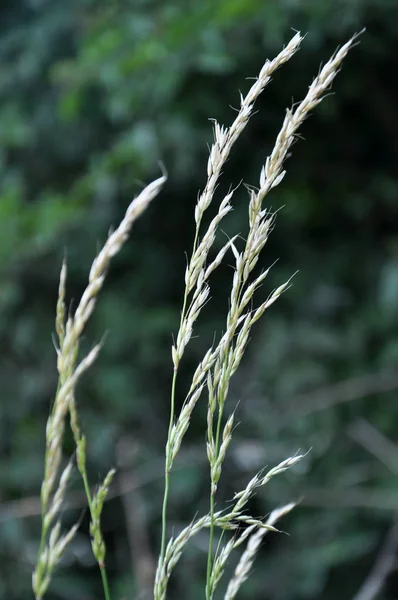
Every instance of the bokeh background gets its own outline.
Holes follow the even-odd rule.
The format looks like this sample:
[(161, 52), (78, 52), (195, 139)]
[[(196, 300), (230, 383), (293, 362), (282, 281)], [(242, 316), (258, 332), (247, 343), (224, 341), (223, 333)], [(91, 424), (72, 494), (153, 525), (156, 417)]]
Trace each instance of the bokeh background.
[[(119, 471), (103, 516), (113, 599), (147, 598), (159, 543), (164, 440), (166, 435), (171, 372), (170, 346), (178, 325), (186, 254), (192, 246), (194, 200), (205, 182), (208, 147), (212, 139), (211, 117), (229, 125), (239, 101), (238, 90), (245, 91), (267, 57), (274, 57), (296, 28), (308, 34), (299, 53), (277, 74), (258, 103), (258, 110), (226, 166), (219, 192), (242, 181), (254, 185), (282, 121), (286, 107), (302, 98), (322, 62), (355, 32), (367, 27), (359, 45), (350, 53), (330, 95), (306, 123), (287, 163), (287, 178), (268, 198), (269, 207), (281, 210), (263, 258), (264, 268), (278, 259), (264, 287), (265, 295), (299, 269), (293, 285), (256, 327), (246, 358), (232, 385), (230, 401), (240, 420), (224, 471), (219, 502), (231, 498), (260, 467), (274, 464), (299, 450), (311, 452), (295, 470), (277, 478), (258, 494), (250, 509), (263, 516), (278, 504), (301, 498), (301, 504), (282, 524), (288, 535), (269, 535), (240, 597), (244, 600), (286, 600), (339, 599), (373, 600), (372, 575), (380, 598), (391, 599), (398, 596), (398, 579), (394, 572), (398, 550), (398, 368), (398, 87), (398, 3), (394, 0), (101, 0), (1, 0), (0, 21), (0, 599), (19, 600), (31, 599), (30, 582), (39, 536), (39, 493), (43, 467), (45, 423), (56, 386), (56, 359), (52, 339), (59, 270), (64, 254), (69, 264), (68, 298), (72, 305), (81, 294), (94, 253), (142, 185), (158, 175), (161, 160), (170, 174), (165, 190), (136, 225), (131, 240), (114, 262), (82, 347), (89, 348), (108, 331), (101, 357), (79, 388), (78, 402), (88, 440), (90, 478), (94, 487), (114, 464)], [(80, 519), (82, 525), (48, 594), (49, 600), (92, 600), (102, 597), (99, 573), (91, 555), (84, 496), (76, 474), (63, 518), (66, 525)], [(204, 447), (205, 408), (199, 406), (173, 476), (170, 510), (170, 533), (207, 509), (208, 472)], [(226, 267), (214, 280), (212, 301), (187, 352), (178, 392), (181, 398), (191, 371), (216, 332), (221, 332), (232, 271)], [(171, 583), (170, 598), (202, 599), (207, 533), (194, 538)], [(246, 231), (247, 193), (240, 187), (227, 231)], [(64, 455), (74, 450), (67, 436)]]

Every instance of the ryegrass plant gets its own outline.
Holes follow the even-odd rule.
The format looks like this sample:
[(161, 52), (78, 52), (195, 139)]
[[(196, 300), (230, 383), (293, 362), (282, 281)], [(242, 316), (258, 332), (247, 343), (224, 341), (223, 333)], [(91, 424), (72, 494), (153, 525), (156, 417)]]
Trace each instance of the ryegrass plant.
[[(267, 298), (256, 305), (257, 294), (270, 269), (252, 275), (274, 224), (275, 216), (263, 207), (265, 196), (282, 181), (285, 174), (283, 165), (301, 124), (326, 94), (355, 39), (349, 41), (331, 57), (311, 84), (304, 100), (288, 110), (272, 150), (260, 172), (258, 188), (249, 188), (249, 216), (248, 231), (244, 241), (237, 235), (228, 240), (214, 258), (209, 258), (220, 224), (232, 209), (233, 190), (223, 198), (208, 226), (203, 227), (205, 213), (213, 203), (218, 181), (234, 144), (249, 121), (256, 100), (269, 82), (274, 71), (290, 59), (300, 47), (303, 37), (297, 32), (284, 49), (271, 61), (267, 60), (246, 96), (241, 96), (240, 109), (229, 129), (214, 121), (214, 138), (207, 166), (207, 183), (197, 202), (194, 215), (196, 227), (192, 252), (185, 273), (185, 287), (179, 329), (172, 347), (173, 376), (171, 386), (170, 417), (165, 453), (165, 477), (160, 550), (154, 585), (154, 600), (165, 600), (170, 576), (190, 538), (206, 527), (210, 529), (205, 590), (206, 600), (212, 599), (232, 552), (246, 541), (246, 547), (226, 588), (224, 600), (233, 600), (247, 577), (263, 538), (268, 531), (277, 531), (273, 525), (295, 506), (291, 503), (273, 511), (266, 521), (247, 515), (247, 503), (258, 488), (264, 486), (273, 477), (295, 465), (303, 455), (292, 456), (268, 471), (256, 474), (242, 491), (236, 493), (229, 507), (216, 511), (216, 496), (223, 465), (232, 436), (234, 424), (234, 412), (227, 414), (227, 400), (230, 382), (244, 355), (253, 325), (289, 286), (289, 281), (279, 286)], [(167, 177), (163, 176), (147, 186), (131, 204), (118, 228), (110, 235), (92, 265), (87, 286), (73, 316), (66, 316), (66, 262), (62, 265), (56, 316), (58, 385), (53, 406), (47, 423), (44, 474), (41, 492), (42, 526), (37, 565), (33, 574), (33, 589), (37, 600), (45, 595), (55, 568), (59, 564), (66, 546), (76, 533), (78, 524), (62, 535), (58, 516), (61, 511), (72, 469), (72, 462), (62, 465), (62, 449), (65, 426), (68, 416), (76, 447), (77, 467), (83, 481), (91, 519), (90, 528), (93, 553), (100, 569), (105, 599), (111, 600), (105, 566), (105, 548), (100, 522), (103, 504), (114, 474), (111, 469), (95, 494), (91, 494), (86, 467), (86, 439), (80, 428), (74, 390), (80, 377), (94, 362), (102, 344), (98, 344), (83, 358), (79, 360), (79, 342), (105, 280), (110, 260), (121, 248), (127, 239), (133, 223), (162, 188)], [(167, 539), (167, 522), (168, 500), (172, 467), (190, 423), (194, 408), (203, 395), (207, 406), (206, 444), (209, 467), (209, 513), (194, 520), (177, 535)], [(195, 370), (181, 409), (177, 415), (175, 405), (176, 385), (179, 367), (199, 316), (210, 295), (209, 278), (220, 265), (229, 251), (233, 254), (234, 268), (224, 331), (219, 340), (209, 348)], [(231, 531), (233, 536), (226, 540), (225, 531)], [(222, 531), (215, 545), (216, 530)]]

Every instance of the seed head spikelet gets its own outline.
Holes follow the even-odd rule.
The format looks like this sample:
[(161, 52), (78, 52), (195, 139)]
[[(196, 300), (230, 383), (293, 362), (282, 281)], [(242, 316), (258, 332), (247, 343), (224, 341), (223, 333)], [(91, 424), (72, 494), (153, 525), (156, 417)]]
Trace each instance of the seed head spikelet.
[[(228, 585), (224, 600), (234, 600), (241, 586), (247, 578), (262, 541), (267, 532), (267, 528), (257, 528), (254, 524), (250, 532), (251, 534), (246, 549), (242, 555), (236, 568), (233, 576)], [(289, 503), (289, 504), (274, 510), (269, 516), (265, 524), (271, 527), (281, 518), (288, 513), (295, 507), (295, 503)]]

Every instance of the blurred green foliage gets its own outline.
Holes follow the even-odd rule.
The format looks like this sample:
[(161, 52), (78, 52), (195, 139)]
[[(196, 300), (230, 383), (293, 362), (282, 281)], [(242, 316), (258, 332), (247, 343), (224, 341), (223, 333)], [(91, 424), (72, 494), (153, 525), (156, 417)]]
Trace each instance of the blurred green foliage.
[[(139, 576), (139, 536), (146, 538), (149, 562), (158, 551), (163, 446), (167, 428), (171, 337), (178, 324), (186, 252), (191, 248), (193, 211), (197, 190), (204, 186), (212, 117), (229, 124), (246, 78), (257, 73), (265, 58), (275, 55), (294, 29), (309, 31), (301, 52), (277, 75), (258, 104), (258, 111), (228, 163), (221, 187), (243, 181), (253, 185), (280, 126), (285, 107), (302, 97), (321, 63), (354, 32), (367, 27), (359, 48), (349, 56), (335, 84), (335, 95), (325, 100), (306, 125), (287, 165), (288, 175), (270, 200), (274, 209), (282, 207), (264, 258), (264, 267), (279, 259), (266, 284), (265, 295), (299, 269), (292, 288), (273, 306), (257, 329), (231, 393), (231, 406), (237, 403), (240, 423), (225, 471), (223, 497), (227, 499), (264, 464), (273, 464), (300, 449), (313, 448), (300, 469), (274, 480), (256, 499), (257, 514), (264, 514), (277, 504), (303, 496), (303, 502), (282, 526), (291, 536), (270, 536), (241, 597), (253, 600), (350, 599), (365, 579), (398, 507), (397, 447), (398, 271), (397, 90), (398, 6), (394, 0), (279, 0), (134, 0), (4, 0), (0, 12), (0, 383), (2, 398), (0, 406), (0, 599), (21, 600), (30, 597), (30, 578), (38, 540), (37, 501), (42, 473), (45, 422), (56, 384), (56, 361), (51, 339), (60, 264), (65, 253), (69, 266), (68, 292), (71, 303), (82, 292), (96, 248), (145, 181), (158, 174), (161, 160), (170, 174), (166, 190), (134, 228), (131, 241), (115, 261), (85, 341), (88, 347), (108, 332), (101, 357), (80, 388), (79, 404), (89, 443), (90, 472), (94, 486), (112, 465), (119, 465), (120, 483), (103, 516), (114, 599), (139, 597), (144, 585)], [(203, 408), (199, 408), (180, 467), (174, 475), (170, 522), (175, 529), (205, 509), (208, 480), (204, 450)], [(51, 600), (99, 598), (101, 587), (87, 535), (87, 522), (76, 479), (65, 521), (82, 518), (81, 530), (48, 596)], [(180, 385), (182, 393), (192, 368), (221, 326), (231, 274), (227, 267), (214, 282), (214, 301), (199, 326)], [(171, 585), (175, 598), (202, 598), (206, 538), (197, 536)], [(227, 230), (245, 231), (247, 201), (241, 188)], [(390, 578), (385, 598), (397, 595), (397, 581)], [(128, 489), (138, 485), (139, 494), (123, 493), (122, 476)], [(137, 533), (129, 511), (139, 512)]]

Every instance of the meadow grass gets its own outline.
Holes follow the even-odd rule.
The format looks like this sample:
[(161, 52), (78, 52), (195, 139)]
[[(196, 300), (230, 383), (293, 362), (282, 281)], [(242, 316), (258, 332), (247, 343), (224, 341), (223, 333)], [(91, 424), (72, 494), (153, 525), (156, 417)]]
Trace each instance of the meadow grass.
[[(237, 116), (229, 128), (214, 122), (214, 138), (207, 165), (207, 182), (197, 201), (194, 216), (196, 226), (192, 252), (185, 271), (185, 287), (179, 328), (171, 352), (173, 371), (170, 396), (170, 418), (165, 450), (164, 489), (163, 503), (158, 502), (162, 513), (161, 541), (153, 594), (155, 600), (165, 600), (170, 577), (190, 538), (206, 527), (209, 531), (209, 539), (204, 597), (212, 600), (233, 551), (245, 544), (233, 575), (225, 587), (225, 600), (233, 600), (247, 577), (265, 533), (276, 530), (275, 523), (294, 507), (294, 502), (276, 509), (264, 520), (247, 514), (247, 504), (257, 489), (265, 485), (274, 477), (297, 464), (302, 454), (288, 458), (272, 469), (255, 474), (243, 490), (237, 492), (229, 505), (223, 510), (216, 510), (216, 496), (223, 465), (233, 434), (235, 414), (228, 410), (227, 398), (231, 379), (241, 363), (254, 325), (289, 286), (290, 279), (271, 292), (265, 300), (257, 301), (259, 289), (265, 282), (269, 269), (257, 273), (255, 268), (274, 224), (275, 215), (263, 206), (266, 195), (284, 179), (284, 163), (302, 123), (327, 93), (345, 57), (355, 43), (356, 35), (339, 49), (321, 69), (303, 100), (287, 111), (273, 148), (260, 172), (258, 187), (248, 187), (248, 229), (244, 238), (237, 234), (227, 241), (215, 257), (209, 257), (221, 224), (232, 208), (233, 189), (222, 199), (208, 225), (203, 227), (205, 213), (213, 203), (218, 182), (232, 148), (249, 121), (256, 100), (270, 81), (272, 74), (296, 53), (303, 39), (297, 32), (282, 51), (272, 60), (267, 60), (247, 94), (241, 97)], [(66, 547), (76, 534), (78, 523), (64, 533), (59, 519), (73, 468), (72, 459), (64, 466), (63, 440), (68, 419), (76, 446), (76, 463), (85, 489), (90, 517), (90, 531), (93, 554), (100, 568), (105, 600), (111, 599), (105, 563), (106, 549), (101, 530), (101, 511), (115, 472), (112, 468), (94, 495), (90, 489), (86, 467), (86, 439), (80, 427), (75, 398), (76, 386), (80, 378), (94, 362), (101, 348), (99, 343), (83, 358), (79, 357), (80, 338), (95, 308), (96, 301), (105, 281), (111, 259), (118, 253), (128, 238), (133, 224), (164, 186), (166, 179), (165, 174), (148, 185), (132, 202), (119, 226), (110, 235), (91, 266), (87, 286), (73, 315), (67, 310), (66, 299), (67, 267), (65, 261), (61, 270), (56, 316), (58, 386), (46, 429), (46, 445), (41, 493), (42, 523), (38, 557), (32, 580), (36, 600), (41, 600), (45, 595)], [(209, 468), (209, 512), (191, 521), (177, 536), (167, 537), (168, 501), (173, 465), (191, 421), (192, 414), (198, 401), (207, 403), (207, 420), (204, 430)], [(223, 334), (207, 350), (195, 370), (181, 409), (176, 411), (176, 386), (179, 368), (199, 315), (210, 298), (210, 278), (227, 256), (235, 262)], [(230, 537), (222, 534), (231, 531)]]

